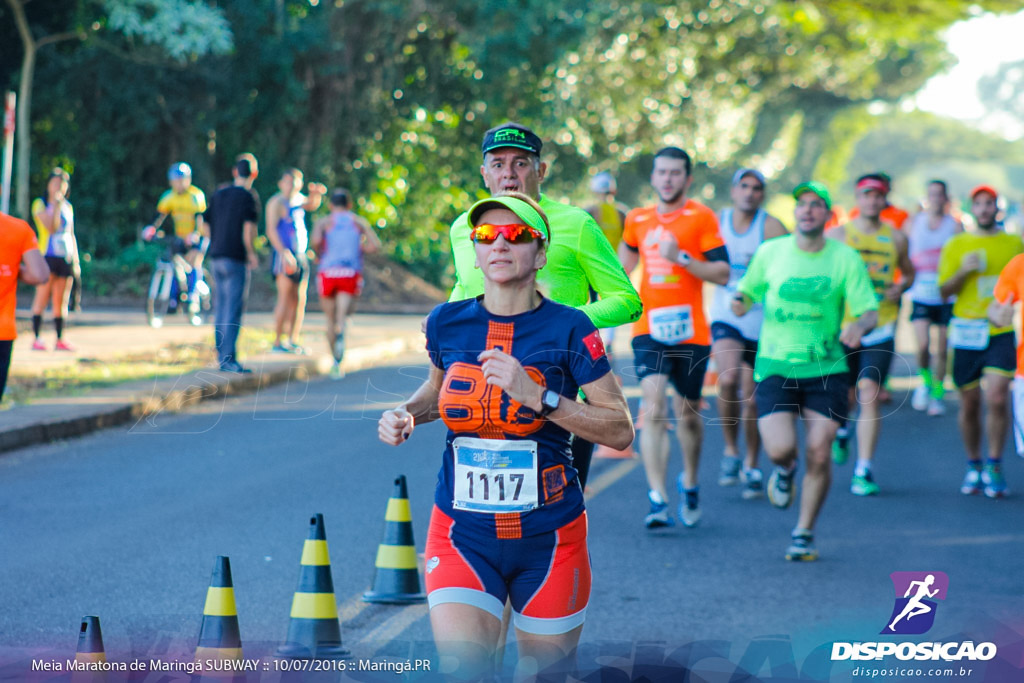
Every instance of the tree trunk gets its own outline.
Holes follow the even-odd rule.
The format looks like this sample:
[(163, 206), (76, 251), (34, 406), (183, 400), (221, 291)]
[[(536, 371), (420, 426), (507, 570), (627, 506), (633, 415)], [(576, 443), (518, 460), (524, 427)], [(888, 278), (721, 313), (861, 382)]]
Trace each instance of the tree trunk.
[(37, 47), (30, 30), (24, 12), (24, 8), (21, 0), (7, 0), (13, 13), (24, 48), (17, 112), (16, 137), (15, 213), (25, 219), (29, 219), (29, 180), (31, 145), (30, 116), (32, 85)]

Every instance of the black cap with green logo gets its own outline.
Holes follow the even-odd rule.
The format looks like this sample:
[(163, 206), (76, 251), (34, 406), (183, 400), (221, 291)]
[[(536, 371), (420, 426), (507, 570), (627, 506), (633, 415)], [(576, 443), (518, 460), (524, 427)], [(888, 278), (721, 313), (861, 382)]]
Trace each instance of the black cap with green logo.
[(489, 130), (485, 133), (481, 150), (485, 154), (495, 149), (506, 147), (520, 148), (539, 156), (542, 146), (542, 140), (529, 128), (517, 123), (504, 123)]

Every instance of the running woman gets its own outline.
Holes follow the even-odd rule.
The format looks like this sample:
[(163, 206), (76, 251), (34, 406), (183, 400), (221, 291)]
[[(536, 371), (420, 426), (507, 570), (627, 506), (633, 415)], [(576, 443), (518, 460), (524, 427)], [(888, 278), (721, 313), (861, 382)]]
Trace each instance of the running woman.
[[(824, 227), (831, 210), (831, 197), (826, 187), (816, 182), (804, 182), (794, 189), (796, 229), (793, 235), (768, 241), (758, 249), (737, 289), (732, 312), (743, 317), (757, 301), (763, 304), (764, 314), (755, 366), (755, 395), (764, 450), (776, 466), (766, 487), (771, 504), (780, 509), (788, 508), (796, 496), (795, 478), (799, 448), (796, 414), (803, 416), (806, 436), (806, 465), (798, 520), (785, 556), (789, 561), (812, 561), (818, 558), (813, 529), (831, 483), (831, 447), (837, 428), (846, 421), (849, 399), (849, 372), (843, 347), (858, 348), (862, 337), (876, 325), (878, 301), (860, 255), (847, 245), (824, 237)], [(846, 309), (858, 318), (843, 326)]]
[[(715, 288), (710, 310), (712, 345), (712, 356), (719, 374), (717, 408), (723, 431), (725, 446), (720, 468), (719, 485), (732, 486), (742, 482), (742, 497), (749, 500), (763, 495), (763, 475), (758, 466), (759, 439), (754, 391), (753, 369), (762, 317), (761, 305), (756, 305), (744, 317), (736, 317), (731, 310), (731, 301), (736, 291), (736, 285), (745, 273), (753, 254), (764, 241), (787, 234), (787, 230), (778, 219), (768, 214), (761, 208), (765, 197), (766, 180), (761, 172), (752, 168), (741, 168), (733, 175), (731, 193), (732, 207), (723, 210), (719, 216), (720, 231), (728, 252), (730, 271), (729, 283)], [(745, 458), (740, 458), (739, 441), (740, 423), (745, 437)]]
[(73, 274), (72, 265), (76, 258), (77, 246), (74, 231), (74, 213), (72, 205), (67, 199), (70, 176), (63, 168), (54, 168), (47, 179), (45, 195), (34, 200), (31, 207), (40, 249), (50, 270), (49, 279), (36, 287), (34, 300), (31, 308), (34, 339), (31, 349), (45, 351), (47, 347), (40, 337), (43, 316), (48, 304), (52, 306), (56, 336), (55, 349), (61, 351), (74, 351), (74, 347), (63, 339), (64, 323), (67, 316), (70, 296), (70, 280)]
[[(876, 328), (860, 340), (860, 349), (847, 349), (847, 361), (850, 371), (851, 399), (855, 397), (860, 409), (856, 427), (858, 456), (850, 487), (851, 493), (861, 496), (878, 495), (879, 488), (873, 477), (872, 466), (881, 426), (880, 393), (888, 377), (895, 351), (895, 333), (900, 301), (904, 292), (913, 284), (915, 273), (909, 257), (908, 240), (904, 234), (882, 220), (880, 214), (885, 205), (889, 184), (874, 174), (860, 177), (855, 184), (855, 194), (859, 215), (849, 223), (829, 231), (826, 237), (843, 242), (857, 251), (865, 265), (878, 301), (878, 319)], [(833, 460), (838, 465), (844, 464), (848, 457), (848, 426), (842, 426), (838, 431), (833, 447)], [(848, 314), (845, 323), (852, 322), (855, 316)], [(898, 270), (902, 275), (900, 281), (895, 282)]]
[[(547, 265), (538, 272), (537, 279), (542, 292), (553, 301), (580, 309), (600, 329), (620, 326), (638, 319), (642, 309), (639, 297), (609, 243), (594, 220), (584, 210), (552, 200), (540, 191), (548, 166), (541, 159), (542, 141), (530, 128), (516, 123), (505, 123), (486, 131), (482, 143), (483, 161), (480, 170), (485, 186), (492, 196), (519, 191), (537, 202), (548, 217), (553, 238), (547, 249)], [(457, 281), (448, 300), (456, 301), (478, 296), (483, 293), (484, 279), (480, 270), (474, 266), (476, 256), (468, 236), (471, 229), (464, 213), (452, 223), (450, 235)], [(585, 488), (594, 446), (583, 438), (573, 440), (573, 462), (582, 484)], [(590, 290), (597, 292), (598, 300), (591, 301)]]
[(669, 455), (667, 390), (670, 382), (676, 390), (675, 414), (680, 423), (676, 431), (683, 457), (683, 469), (676, 481), (681, 500), (677, 511), (684, 526), (695, 527), (701, 519), (698, 473), (703, 435), (703, 420), (699, 412), (704, 377), (710, 354), (711, 333), (704, 314), (703, 283), (727, 284), (730, 274), (728, 255), (713, 211), (685, 195), (692, 182), (690, 155), (677, 147), (666, 147), (656, 152), (650, 182), (658, 197), (657, 205), (635, 209), (628, 214), (618, 256), (628, 273), (642, 261), (643, 271), (640, 294), (645, 309), (642, 317), (634, 324), (632, 343), (636, 373), (640, 381), (646, 423), (641, 433), (641, 455), (647, 479), (650, 509), (643, 522), (648, 529), (675, 525), (668, 511), (667, 471)]
[(346, 326), (348, 318), (353, 312), (363, 284), (363, 253), (376, 253), (381, 246), (381, 242), (367, 221), (352, 211), (350, 195), (346, 189), (335, 189), (329, 197), (330, 215), (317, 220), (311, 238), (311, 246), (318, 255), (318, 290), (322, 307), (325, 313), (327, 342), (335, 361), (330, 374), (337, 379), (342, 377), (341, 363), (344, 355)]
[(306, 213), (316, 211), (327, 188), (317, 183), (310, 183), (308, 196), (302, 194), (303, 175), (300, 170), (292, 168), (285, 171), (278, 182), (279, 191), (268, 200), (266, 207), (266, 234), (274, 250), (271, 267), (277, 287), (277, 301), (274, 312), (275, 324), (275, 337), (272, 350), (279, 353), (307, 353), (299, 343), (300, 333), (304, 316), (309, 273), (309, 266), (306, 253), (308, 248), (308, 232), (305, 220)]
[[(581, 633), (590, 596), (591, 578), (583, 494), (571, 458), (572, 433), (619, 450), (633, 441), (633, 429), (625, 399), (614, 378), (597, 329), (584, 313), (548, 300), (537, 291), (536, 273), (545, 265), (550, 232), (543, 210), (527, 196), (519, 193), (478, 201), (467, 214), (470, 235), (485, 288), (483, 296), (439, 305), (426, 320), (427, 346), (432, 365), (429, 377), (411, 398), (381, 416), (378, 432), (382, 442), (398, 446), (410, 438), (419, 424), (441, 418), (449, 428), (425, 549), (427, 590), (431, 624), (439, 654), (457, 664), (456, 679), (491, 680), (506, 598), (510, 600), (520, 661), (533, 663), (532, 671), (517, 670), (517, 680), (558, 664), (569, 665)], [(586, 403), (575, 400), (581, 387), (588, 398)]]
[[(998, 194), (992, 186), (982, 185), (971, 191), (971, 212), (977, 224), (977, 232), (963, 232), (950, 239), (942, 249), (938, 270), (940, 293), (943, 298), (955, 296), (949, 332), (953, 381), (960, 394), (959, 426), (967, 457), (967, 470), (961, 485), (961, 493), (971, 495), (983, 491), (987, 497), (997, 498), (1006, 494), (1006, 484), (1001, 465), (1009, 421), (1009, 386), (1014, 373), (1016, 361), (1013, 327), (1009, 325), (992, 325), (988, 319), (988, 308), (995, 299), (994, 290), (1000, 274), (1014, 256), (1024, 252), (1024, 244), (1019, 236), (1003, 232), (996, 221)], [(988, 459), (983, 463), (981, 452), (982, 429), (981, 406), (983, 397), (986, 405), (985, 430), (988, 448)]]
[[(909, 238), (910, 257), (915, 269), (915, 282), (908, 292), (912, 305), (911, 320), (917, 341), (917, 361), (921, 383), (912, 394), (911, 405), (915, 410), (926, 411), (929, 416), (945, 415), (946, 409), (943, 400), (947, 361), (947, 327), (951, 319), (953, 304), (940, 294), (937, 276), (938, 263), (943, 246), (955, 235), (964, 231), (961, 222), (949, 213), (949, 197), (946, 183), (940, 179), (928, 182), (925, 209), (914, 216), (906, 230)], [(932, 327), (936, 328), (937, 337), (934, 356), (930, 353)]]

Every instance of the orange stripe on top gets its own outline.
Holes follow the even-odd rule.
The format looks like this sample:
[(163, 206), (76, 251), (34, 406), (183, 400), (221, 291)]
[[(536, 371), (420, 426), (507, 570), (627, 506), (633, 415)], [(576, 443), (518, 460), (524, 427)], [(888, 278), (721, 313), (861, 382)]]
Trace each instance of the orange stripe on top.
[[(511, 356), (512, 351), (514, 331), (514, 323), (489, 321), (487, 337), (485, 344), (486, 349), (497, 349)], [(520, 513), (495, 513), (496, 536), (500, 539), (517, 539), (522, 537), (522, 531)], [(500, 428), (488, 426), (481, 431), (481, 437), (486, 438), (502, 439), (506, 438), (504, 433)]]
[(501, 539), (518, 539), (522, 538), (522, 531), (520, 513), (495, 513), (496, 538)]

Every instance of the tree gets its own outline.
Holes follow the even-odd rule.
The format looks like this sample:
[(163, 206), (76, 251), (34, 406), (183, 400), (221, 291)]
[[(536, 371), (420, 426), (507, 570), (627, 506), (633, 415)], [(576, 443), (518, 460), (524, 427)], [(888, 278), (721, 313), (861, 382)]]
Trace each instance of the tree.
[(220, 12), (202, 2), (186, 0), (98, 0), (78, 4), (66, 30), (51, 33), (36, 38), (25, 8), (32, 0), (7, 0), (23, 45), (23, 53), (19, 89), (17, 132), (18, 165), (15, 181), (16, 212), (27, 217), (29, 210), (29, 170), (31, 155), (31, 105), (37, 53), (42, 47), (72, 40), (84, 41), (93, 36), (101, 37), (104, 27), (118, 33), (130, 43), (138, 39), (143, 45), (157, 47), (170, 59), (182, 61), (190, 57), (211, 52), (225, 52), (231, 48), (231, 33)]

